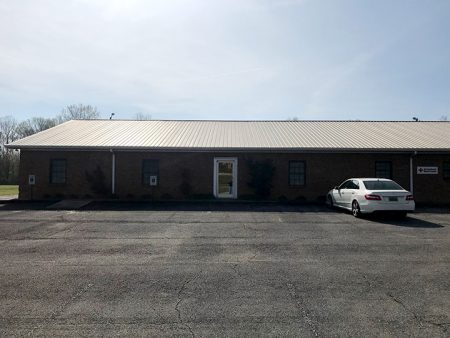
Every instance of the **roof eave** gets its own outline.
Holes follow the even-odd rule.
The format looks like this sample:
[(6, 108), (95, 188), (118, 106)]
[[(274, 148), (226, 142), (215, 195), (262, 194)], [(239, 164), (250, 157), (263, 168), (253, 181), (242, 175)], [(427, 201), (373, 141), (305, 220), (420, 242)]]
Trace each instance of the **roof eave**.
[(293, 148), (281, 148), (259, 147), (171, 147), (137, 147), (115, 146), (90, 146), (86, 147), (80, 146), (48, 146), (20, 145), (9, 144), (4, 146), (9, 149), (37, 151), (125, 151), (135, 151), (176, 152), (263, 152), (267, 153), (294, 152), (332, 152), (347, 153), (351, 152), (364, 153), (412, 153), (417, 152), (446, 153), (450, 153), (450, 149), (442, 148), (338, 148), (324, 147), (320, 148), (314, 147), (309, 148), (305, 147)]

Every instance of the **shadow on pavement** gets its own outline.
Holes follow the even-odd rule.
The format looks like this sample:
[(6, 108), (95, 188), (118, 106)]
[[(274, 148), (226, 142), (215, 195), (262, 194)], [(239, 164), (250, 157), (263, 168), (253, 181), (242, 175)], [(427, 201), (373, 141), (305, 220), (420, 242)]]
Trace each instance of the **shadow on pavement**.
[[(291, 204), (286, 203), (254, 201), (248, 202), (235, 201), (231, 202), (225, 201), (200, 201), (184, 202), (168, 201), (162, 202), (140, 201), (94, 201), (80, 207), (67, 206), (58, 208), (58, 210), (103, 211), (215, 211), (244, 212), (248, 211), (261, 212), (328, 212), (329, 210), (325, 205), (317, 203)], [(8, 203), (0, 203), (0, 210), (49, 210), (53, 204), (59, 201), (12, 201)]]
[[(414, 214), (408, 214), (406, 217), (392, 212), (379, 212), (381, 213), (367, 214), (362, 216), (363, 219), (371, 222), (384, 224), (397, 226), (401, 227), (422, 228), (442, 228), (445, 226), (438, 223), (422, 220), (415, 217), (414, 218)], [(336, 208), (335, 207), (334, 212), (341, 213), (351, 215), (350, 211), (344, 209)], [(437, 209), (434, 213), (448, 213), (448, 210), (441, 210)], [(432, 211), (427, 210), (428, 214)], [(421, 210), (418, 212), (422, 213), (423, 211)]]
[(44, 210), (50, 205), (56, 202), (52, 201), (40, 201), (32, 202), (12, 201), (8, 201), (6, 204), (3, 200), (0, 203), (0, 211), (4, 210), (4, 211), (8, 210), (9, 211), (30, 210)]
[(407, 217), (403, 217), (393, 214), (377, 214), (373, 215), (364, 216), (366, 220), (378, 223), (392, 225), (401, 227), (422, 228), (443, 228), (444, 226), (440, 224), (433, 222), (423, 220), (416, 218), (412, 215), (408, 215)]
[(220, 201), (208, 202), (131, 202), (109, 201), (107, 202), (94, 202), (82, 208), (81, 210), (118, 210), (131, 211), (136, 210), (147, 211), (212, 211), (243, 212), (247, 211), (264, 212), (323, 212), (328, 210), (323, 204), (285, 204), (273, 202), (222, 202)]

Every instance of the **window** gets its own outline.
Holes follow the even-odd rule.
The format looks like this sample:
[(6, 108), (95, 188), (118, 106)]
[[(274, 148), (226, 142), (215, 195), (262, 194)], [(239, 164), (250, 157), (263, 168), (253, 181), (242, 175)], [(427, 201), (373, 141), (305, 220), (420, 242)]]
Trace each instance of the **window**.
[(303, 161), (290, 161), (289, 164), (289, 185), (294, 186), (304, 186), (305, 184), (305, 162)]
[(395, 182), (391, 181), (384, 181), (364, 180), (363, 183), (367, 190), (404, 190), (402, 187)]
[(450, 161), (446, 161), (445, 163), (444, 161), (443, 168), (443, 173), (444, 179), (450, 179)]
[(349, 180), (340, 185), (338, 189), (359, 189), (359, 185), (358, 181), (354, 180)]
[(352, 180), (352, 183), (350, 189), (354, 189), (359, 190), (359, 182), (356, 180)]
[[(149, 159), (144, 159), (142, 165), (142, 181), (143, 185), (150, 185), (150, 182), (151, 176), (159, 176), (159, 160)], [(157, 185), (159, 182), (159, 177), (158, 178), (156, 182)]]
[(350, 180), (343, 182), (338, 188), (339, 190), (344, 189), (348, 189), (351, 182), (351, 180)]
[(381, 178), (392, 179), (392, 162), (388, 161), (377, 161), (375, 164), (375, 177), (377, 178)]
[(62, 184), (66, 183), (66, 160), (64, 159), (52, 159), (50, 163), (50, 175), (49, 182), (52, 184)]

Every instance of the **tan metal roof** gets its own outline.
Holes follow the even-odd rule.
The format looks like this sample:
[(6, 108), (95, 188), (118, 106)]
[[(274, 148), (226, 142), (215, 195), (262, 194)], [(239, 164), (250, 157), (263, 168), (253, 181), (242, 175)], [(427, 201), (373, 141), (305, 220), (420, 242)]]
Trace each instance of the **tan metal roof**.
[(9, 145), (10, 148), (24, 149), (53, 149), (57, 148), (72, 149), (147, 149), (196, 151), (195, 150), (285, 150), (360, 150), (364, 151), (391, 150), (419, 150), (450, 151), (450, 122), (334, 121), (181, 121), (165, 121), (161, 120), (141, 121), (119, 120), (73, 120), (15, 142)]

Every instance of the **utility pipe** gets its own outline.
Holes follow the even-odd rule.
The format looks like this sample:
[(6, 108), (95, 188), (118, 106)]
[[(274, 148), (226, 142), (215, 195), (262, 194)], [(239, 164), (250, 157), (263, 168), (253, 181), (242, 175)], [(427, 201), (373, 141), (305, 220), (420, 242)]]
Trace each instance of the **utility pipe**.
[(111, 148), (110, 151), (112, 154), (112, 191), (111, 191), (113, 196), (115, 193), (115, 175), (116, 167), (115, 158), (115, 154), (113, 150)]
[(413, 193), (414, 187), (414, 174), (413, 159), (417, 152), (415, 151), (410, 157), (410, 189), (409, 189), (411, 193)]

